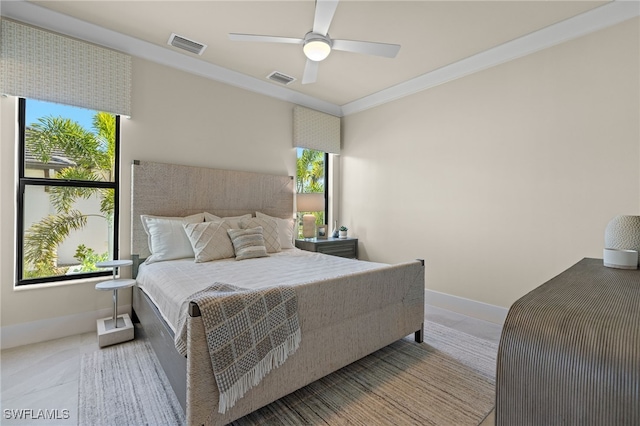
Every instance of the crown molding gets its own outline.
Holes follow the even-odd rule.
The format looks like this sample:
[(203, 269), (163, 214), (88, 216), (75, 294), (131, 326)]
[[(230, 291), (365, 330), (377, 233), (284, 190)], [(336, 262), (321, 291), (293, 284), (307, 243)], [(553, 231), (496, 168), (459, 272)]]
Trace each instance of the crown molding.
[(110, 48), (154, 62), (260, 94), (307, 107), (336, 116), (342, 117), (372, 108), (527, 55), (617, 24), (640, 15), (640, 0), (616, 0), (542, 29), (383, 90), (341, 106), (231, 70), (204, 61), (196, 58), (53, 11), (23, 0), (4, 0), (0, 12), (3, 16)]
[(353, 114), (448, 82), (562, 43), (617, 24), (640, 15), (640, 2), (636, 0), (616, 0), (606, 4), (490, 49), (427, 73), (402, 83), (352, 102), (342, 105), (343, 116)]

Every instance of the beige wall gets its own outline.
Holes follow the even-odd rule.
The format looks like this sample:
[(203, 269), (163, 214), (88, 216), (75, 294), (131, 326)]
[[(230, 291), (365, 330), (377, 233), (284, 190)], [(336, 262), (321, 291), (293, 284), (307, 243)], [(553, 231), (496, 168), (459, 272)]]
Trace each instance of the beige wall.
[(640, 154), (639, 19), (635, 19), (616, 26), (346, 118), (343, 141), (340, 222), (350, 226), (350, 232), (361, 239), (361, 254), (371, 260), (395, 262), (417, 258), (425, 258), (428, 289), (508, 308), (519, 297), (585, 257), (602, 257), (604, 227), (617, 214), (640, 214)]
[[(343, 119), (343, 153), (340, 157), (340, 223), (349, 226), (352, 234), (361, 238), (361, 254), (368, 259), (394, 262), (417, 258), (427, 259), (427, 288), (505, 307), (519, 296), (585, 256), (601, 257), (604, 226), (613, 215), (640, 213), (640, 167), (638, 19), (624, 24)], [(291, 104), (218, 83), (135, 58), (132, 119), (122, 119), (121, 258), (129, 257), (130, 211), (130, 163), (134, 159), (287, 174), (294, 174), (295, 152), (291, 147)], [(6, 326), (100, 310), (111, 307), (110, 294), (94, 291), (94, 282), (15, 291), (14, 278), (15, 98), (0, 98), (0, 268), (1, 326)], [(125, 291), (120, 303), (131, 303)]]
[[(130, 251), (130, 164), (134, 159), (291, 175), (295, 174), (295, 151), (291, 146), (292, 134), (292, 104), (249, 92), (139, 59), (134, 59), (133, 78), (132, 118), (121, 120), (121, 202), (120, 257), (128, 258)], [(0, 167), (1, 202), (0, 207), (0, 241), (1, 325), (5, 326), (99, 310), (112, 306), (110, 292), (97, 292), (94, 288), (95, 282), (27, 290), (14, 290), (14, 234), (15, 118), (16, 98), (0, 98)], [(122, 291), (120, 303), (130, 303), (130, 291)]]

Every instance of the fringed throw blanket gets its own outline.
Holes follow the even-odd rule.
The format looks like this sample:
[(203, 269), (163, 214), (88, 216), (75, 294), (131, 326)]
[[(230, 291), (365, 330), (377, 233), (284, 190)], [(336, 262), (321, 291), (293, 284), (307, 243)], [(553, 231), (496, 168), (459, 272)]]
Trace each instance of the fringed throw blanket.
[[(283, 364), (287, 358), (297, 350), (301, 340), (301, 334), (298, 319), (296, 294), (292, 287), (280, 286), (261, 289), (246, 289), (222, 283), (216, 283), (206, 289), (192, 295), (189, 299), (198, 305), (203, 321), (214, 374), (220, 392), (218, 412), (224, 413), (251, 388), (259, 383), (271, 370)], [(186, 354), (187, 327), (186, 319), (179, 322), (175, 340), (176, 347), (180, 353)]]

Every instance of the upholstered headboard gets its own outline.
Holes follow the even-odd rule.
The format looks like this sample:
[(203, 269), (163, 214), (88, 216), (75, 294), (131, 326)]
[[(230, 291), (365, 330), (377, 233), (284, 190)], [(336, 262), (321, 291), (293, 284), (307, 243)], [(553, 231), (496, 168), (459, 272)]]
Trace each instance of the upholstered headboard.
[(272, 216), (284, 218), (292, 218), (294, 213), (294, 188), (293, 177), (256, 173), (150, 162), (135, 160), (132, 165), (132, 189), (131, 254), (142, 259), (149, 256), (147, 237), (140, 218), (141, 214), (180, 217), (205, 211), (222, 217), (239, 215), (259, 211)]

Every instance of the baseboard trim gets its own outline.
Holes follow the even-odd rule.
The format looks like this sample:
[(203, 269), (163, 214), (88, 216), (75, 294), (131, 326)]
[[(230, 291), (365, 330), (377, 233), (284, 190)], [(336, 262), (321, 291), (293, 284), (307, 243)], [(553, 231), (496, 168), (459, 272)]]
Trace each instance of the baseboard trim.
[[(43, 342), (49, 340), (95, 331), (97, 327), (96, 323), (98, 319), (111, 316), (113, 311), (109, 309), (103, 309), (98, 311), (94, 311), (1, 327), (0, 349), (7, 349), (28, 344)], [(503, 324), (509, 309), (427, 289), (425, 293), (426, 303), (438, 307), (497, 324)], [(118, 314), (131, 313), (131, 305), (121, 305), (118, 310)]]
[[(42, 342), (54, 339), (66, 337), (98, 330), (97, 329), (97, 320), (101, 318), (110, 317), (113, 315), (113, 308), (102, 309), (102, 310), (86, 312), (82, 313), (47, 319), (1, 327), (0, 347), (2, 350), (24, 345)], [(131, 304), (119, 306), (118, 314), (131, 313)]]
[(425, 299), (427, 304), (483, 320), (502, 325), (504, 322), (508, 312), (507, 308), (489, 304), (427, 289), (425, 291)]

